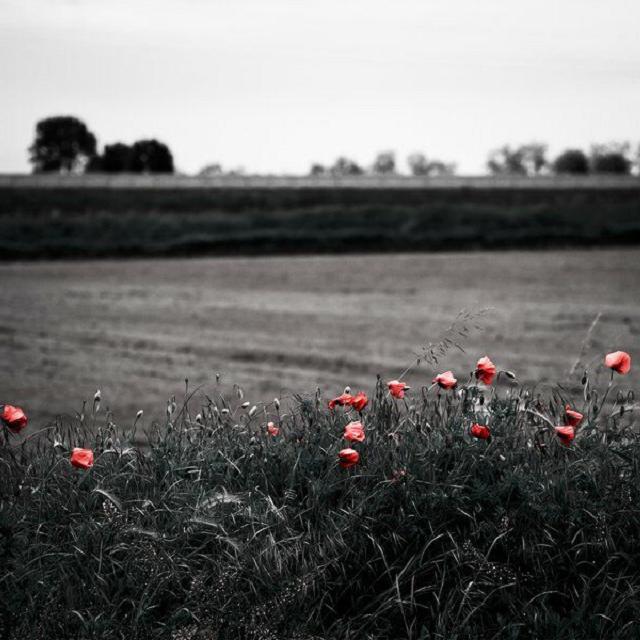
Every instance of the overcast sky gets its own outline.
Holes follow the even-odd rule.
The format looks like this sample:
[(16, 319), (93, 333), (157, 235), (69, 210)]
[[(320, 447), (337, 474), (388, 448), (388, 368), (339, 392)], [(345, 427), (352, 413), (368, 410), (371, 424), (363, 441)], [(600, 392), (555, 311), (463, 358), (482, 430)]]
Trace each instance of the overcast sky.
[(27, 151), (37, 119), (54, 114), (74, 114), (86, 121), (101, 144), (154, 136), (171, 146), (178, 169), (192, 173), (211, 161), (257, 173), (305, 173), (312, 162), (329, 163), (339, 155), (348, 155), (366, 166), (379, 150), (395, 149), (403, 169), (406, 155), (419, 149), (431, 157), (457, 162), (460, 174), (482, 173), (488, 150), (507, 142), (547, 141), (553, 153), (570, 146), (588, 147), (593, 141), (640, 140), (640, 0), (296, 0), (0, 0), (0, 171), (28, 171)]

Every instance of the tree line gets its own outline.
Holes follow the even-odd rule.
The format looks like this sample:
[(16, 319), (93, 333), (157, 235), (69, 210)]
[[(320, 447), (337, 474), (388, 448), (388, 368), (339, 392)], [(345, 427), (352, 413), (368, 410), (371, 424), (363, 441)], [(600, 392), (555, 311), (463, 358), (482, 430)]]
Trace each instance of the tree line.
[[(39, 121), (36, 125), (35, 139), (29, 149), (30, 161), (35, 173), (55, 172), (62, 173), (173, 173), (175, 169), (172, 153), (167, 145), (155, 139), (137, 140), (130, 145), (119, 141), (105, 145), (99, 154), (96, 137), (83, 121), (73, 116), (54, 116)], [(515, 146), (505, 145), (489, 153), (486, 165), (488, 174), (502, 176), (523, 176), (609, 174), (627, 175), (635, 171), (640, 172), (640, 146), (632, 159), (632, 146), (628, 142), (591, 145), (588, 155), (581, 148), (567, 149), (554, 158), (549, 158), (547, 145), (537, 142)], [(372, 164), (366, 167), (347, 157), (340, 156), (331, 165), (311, 164), (309, 176), (347, 176), (372, 175), (389, 176), (401, 174), (394, 151), (382, 151), (376, 155)], [(416, 152), (407, 156), (407, 167), (412, 176), (451, 176), (456, 174), (456, 164), (428, 157), (424, 153)], [(235, 175), (244, 173), (243, 169), (226, 170), (218, 163), (206, 165), (198, 174), (202, 176)]]
[(115, 142), (104, 146), (102, 153), (98, 153), (96, 136), (91, 132), (85, 123), (73, 116), (55, 116), (38, 121), (36, 125), (35, 138), (29, 149), (29, 155), (34, 173), (92, 173), (96, 172), (113, 173), (174, 173), (173, 155), (167, 145), (155, 139), (145, 139), (136, 141), (129, 145), (122, 142)]

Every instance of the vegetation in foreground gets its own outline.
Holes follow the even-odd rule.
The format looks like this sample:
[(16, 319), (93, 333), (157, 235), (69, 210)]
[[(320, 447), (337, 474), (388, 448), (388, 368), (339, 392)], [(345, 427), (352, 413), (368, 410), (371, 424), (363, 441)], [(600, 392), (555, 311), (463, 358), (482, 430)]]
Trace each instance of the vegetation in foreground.
[[(246, 402), (237, 387), (228, 398), (220, 385), (211, 393), (187, 391), (182, 407), (168, 403), (166, 424), (152, 426), (145, 451), (128, 446), (142, 416), (131, 425), (114, 425), (109, 417), (88, 436), (101, 414), (99, 392), (91, 408), (73, 420), (62, 420), (16, 444), (8, 432), (25, 426), (19, 409), (3, 407), (4, 444), (0, 446), (0, 566), (1, 636), (8, 638), (85, 638), (334, 639), (637, 638), (640, 633), (640, 476), (640, 438), (634, 426), (633, 397), (621, 384), (631, 361), (622, 351), (607, 357), (611, 382), (597, 385), (597, 371), (584, 373), (582, 398), (569, 398), (560, 387), (543, 394), (519, 386), (511, 372), (498, 372), (489, 358), (481, 358), (466, 383), (447, 371), (434, 377), (432, 384), (410, 389), (403, 379), (377, 383), (370, 396), (346, 390), (328, 403), (318, 395), (256, 405)], [(430, 347), (420, 357), (434, 365), (439, 353)]]

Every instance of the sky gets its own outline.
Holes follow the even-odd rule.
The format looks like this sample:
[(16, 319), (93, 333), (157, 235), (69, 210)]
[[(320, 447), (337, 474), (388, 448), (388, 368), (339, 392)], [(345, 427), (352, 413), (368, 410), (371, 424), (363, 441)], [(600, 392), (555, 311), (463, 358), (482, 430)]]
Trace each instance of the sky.
[(628, 0), (277, 0), (0, 0), (0, 172), (28, 172), (28, 150), (39, 118), (70, 113), (84, 120), (102, 144), (153, 137), (170, 145), (178, 169), (191, 174), (213, 162), (252, 173), (306, 173), (313, 162), (329, 164), (342, 154), (368, 166), (378, 151), (395, 150), (401, 171), (407, 155), (418, 150), (431, 158), (457, 163), (458, 174), (482, 174), (488, 152), (497, 146), (540, 141), (548, 143), (552, 155), (572, 146), (587, 149), (593, 142), (640, 141), (640, 1)]

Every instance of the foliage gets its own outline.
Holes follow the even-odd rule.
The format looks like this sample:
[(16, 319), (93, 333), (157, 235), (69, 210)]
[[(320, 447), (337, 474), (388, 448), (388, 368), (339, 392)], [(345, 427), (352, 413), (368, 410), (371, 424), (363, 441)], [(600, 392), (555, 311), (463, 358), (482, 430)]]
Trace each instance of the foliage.
[(589, 173), (589, 161), (585, 153), (579, 149), (567, 149), (554, 160), (553, 167), (555, 174), (568, 174), (583, 175)]
[(356, 162), (345, 157), (339, 157), (335, 162), (330, 169), (330, 173), (337, 176), (354, 176), (361, 175), (365, 172)]
[(632, 165), (631, 161), (628, 157), (630, 150), (630, 145), (627, 143), (611, 143), (606, 145), (593, 145), (591, 151), (591, 168), (593, 173), (614, 174), (620, 174), (625, 175), (630, 173)]
[(546, 158), (547, 146), (543, 144), (534, 142), (514, 148), (506, 145), (490, 153), (487, 166), (491, 174), (496, 175), (534, 176), (539, 175), (548, 163)]
[(34, 173), (57, 172), (75, 172), (83, 170), (86, 165), (96, 155), (96, 139), (93, 133), (89, 130), (84, 122), (73, 116), (56, 116), (40, 120), (36, 126), (35, 140), (29, 149), (30, 159)]
[(377, 175), (391, 175), (396, 173), (396, 163), (394, 151), (384, 151), (377, 154), (372, 167), (372, 172)]
[(428, 160), (424, 153), (416, 152), (408, 156), (407, 161), (411, 174), (415, 176), (451, 176), (455, 174), (456, 169), (456, 165), (452, 163), (445, 163), (439, 160)]
[[(509, 381), (490, 391), (470, 383), (459, 393), (416, 387), (405, 401), (393, 400), (380, 380), (362, 416), (367, 440), (356, 444), (361, 463), (347, 471), (335, 464), (344, 425), (354, 417), (341, 408), (330, 413), (320, 395), (293, 398), (288, 409), (276, 402), (254, 408), (218, 387), (208, 395), (186, 394), (183, 407), (168, 403), (166, 424), (151, 427), (146, 449), (134, 449), (135, 428), (115, 426), (108, 414), (101, 423), (97, 406), (74, 419), (61, 419), (21, 444), (0, 444), (0, 591), (2, 636), (12, 640), (47, 637), (265, 639), (432, 639), (637, 638), (640, 631), (640, 518), (639, 437), (632, 420), (631, 398), (620, 392), (608, 411), (587, 375), (580, 407), (586, 417), (571, 447), (561, 445), (550, 426), (562, 423), (566, 398), (560, 388), (545, 396)], [(70, 467), (69, 452), (75, 446), (90, 446), (96, 452), (95, 466), (87, 472)], [(493, 438), (476, 442), (467, 433), (471, 422), (489, 423)], [(278, 437), (267, 434), (268, 419), (280, 427)]]
[(131, 148), (131, 157), (130, 170), (134, 173), (174, 173), (173, 157), (167, 145), (154, 139), (136, 141)]

